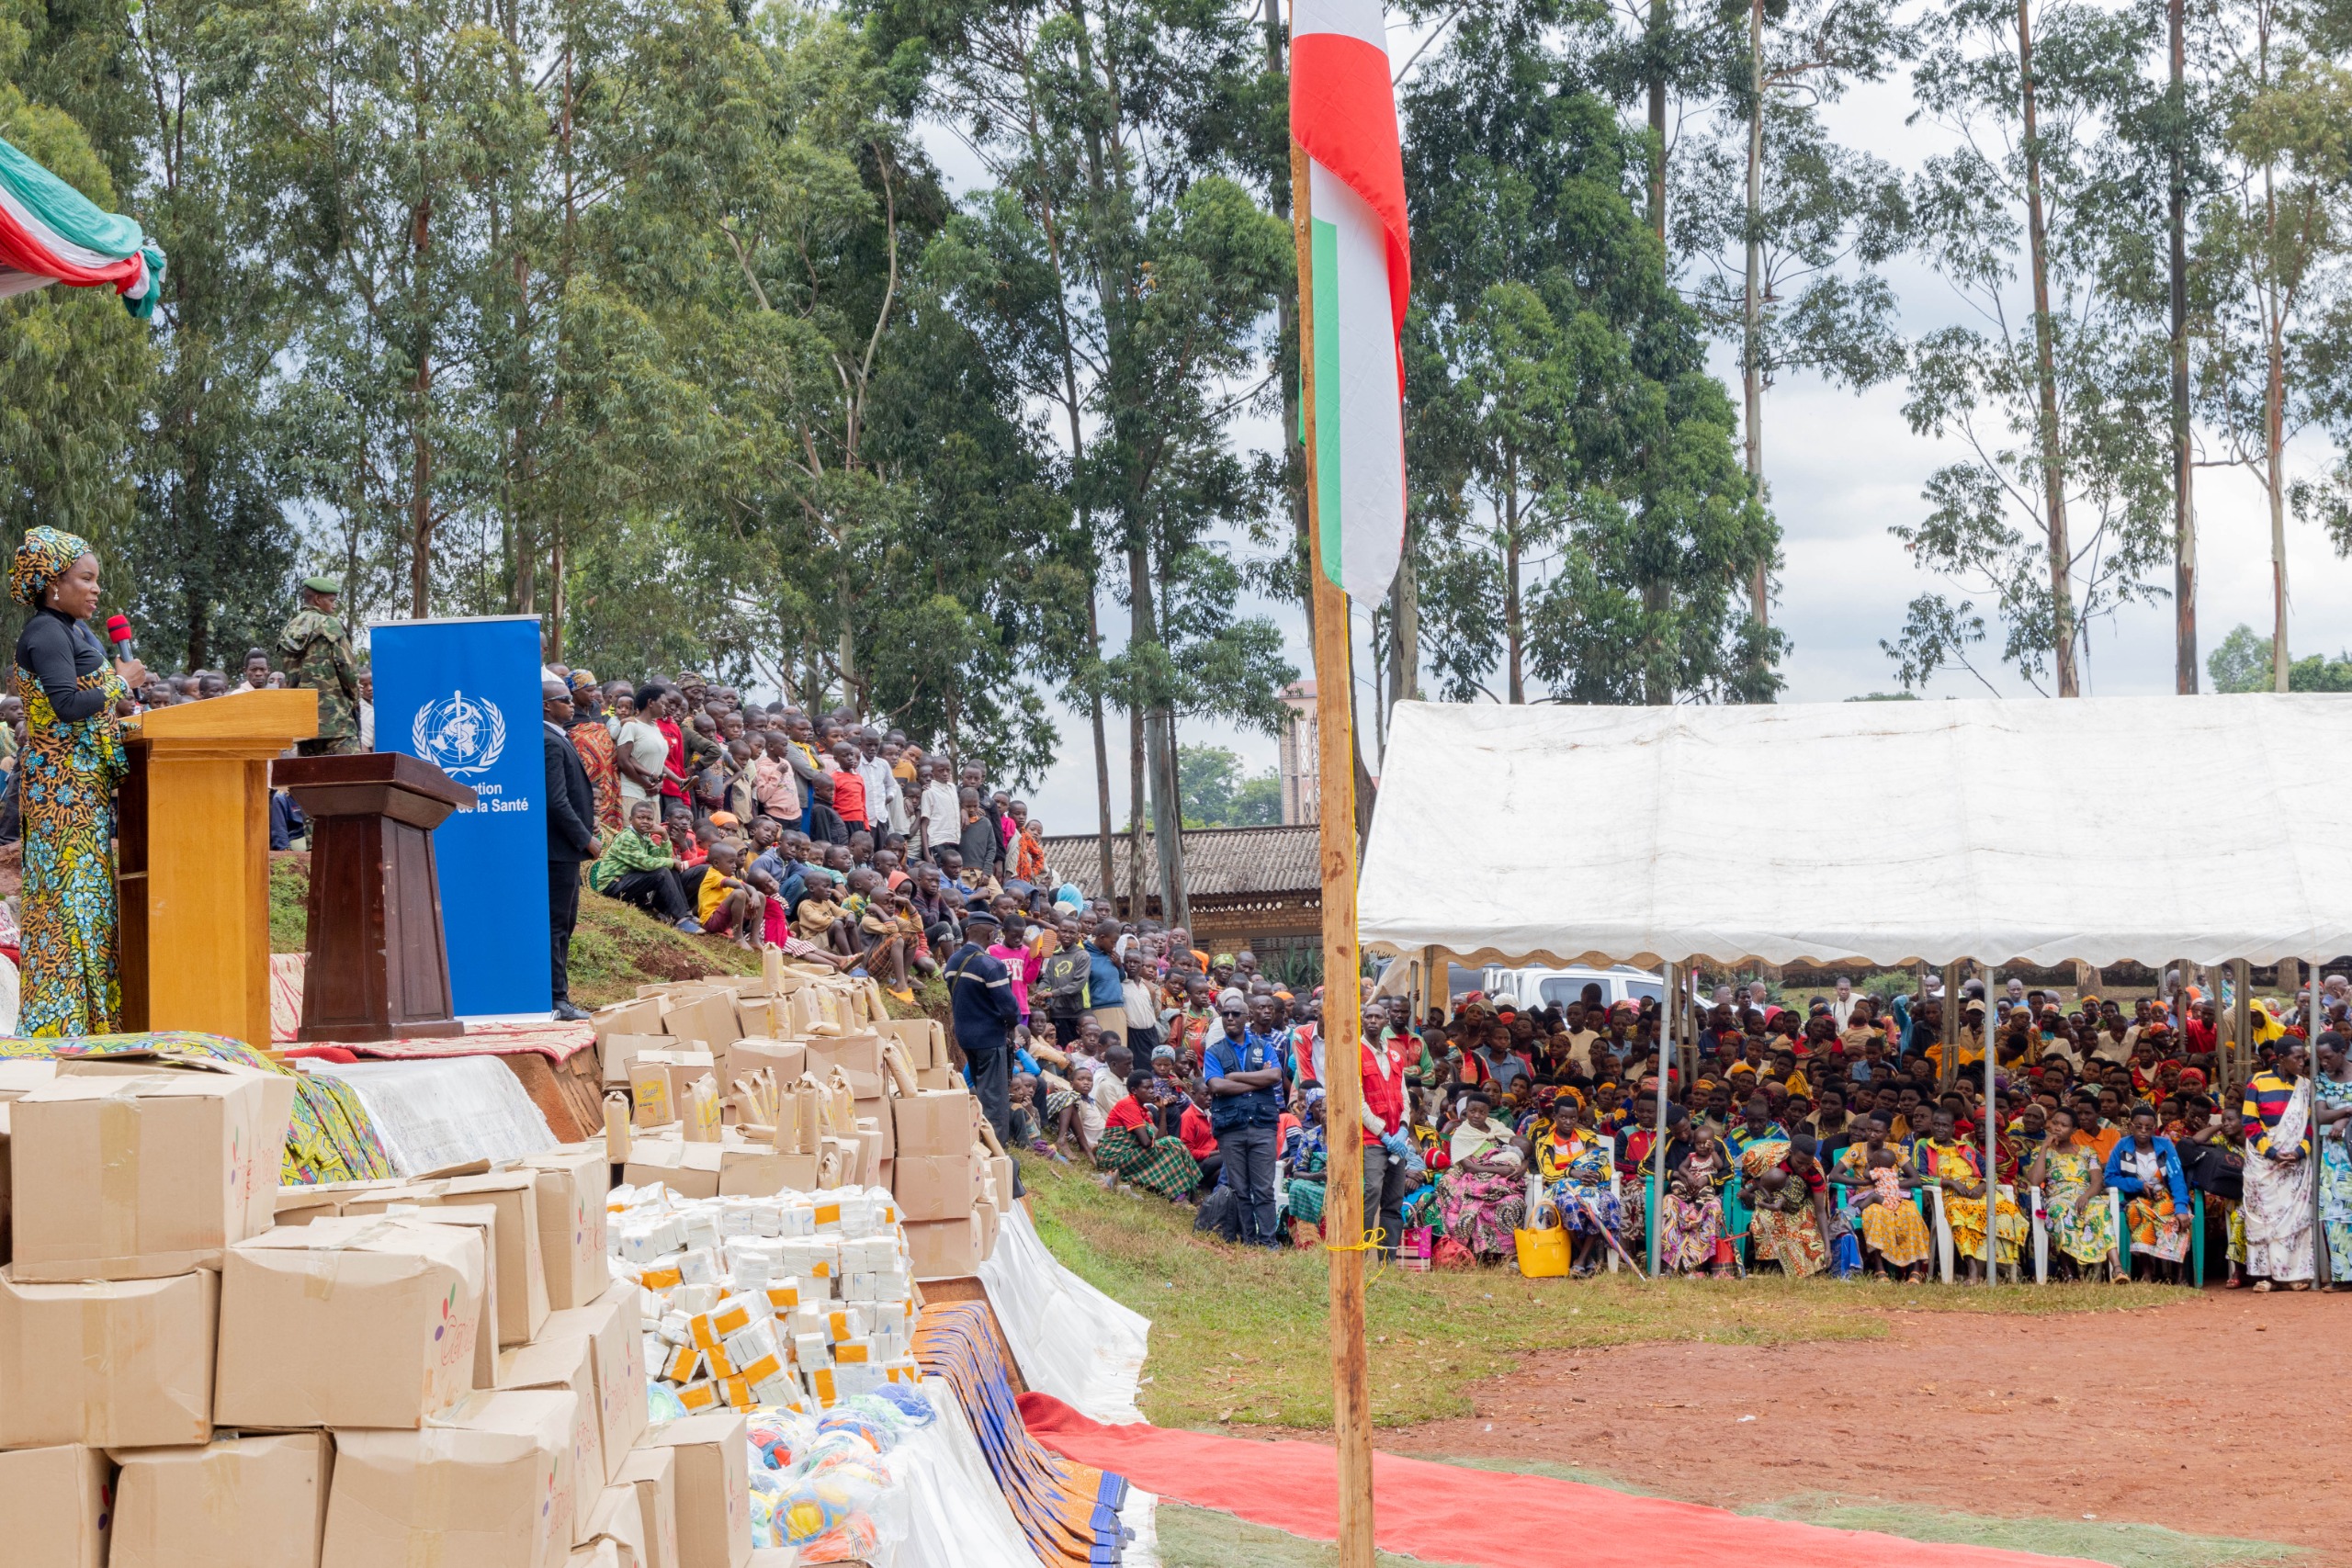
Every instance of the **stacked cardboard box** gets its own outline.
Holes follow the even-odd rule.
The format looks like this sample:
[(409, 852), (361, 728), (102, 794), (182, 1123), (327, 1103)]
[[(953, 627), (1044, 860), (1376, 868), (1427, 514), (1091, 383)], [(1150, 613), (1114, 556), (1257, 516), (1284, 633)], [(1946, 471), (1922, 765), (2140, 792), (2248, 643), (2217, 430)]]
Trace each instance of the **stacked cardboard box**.
[(676, 1489), (696, 1434), (650, 1433), (639, 1287), (614, 1280), (606, 1254), (608, 1168), (601, 1146), (558, 1149), (502, 1169), (432, 1182), (368, 1182), (281, 1190), (275, 1179), (290, 1104), (289, 1081), (232, 1065), (147, 1061), (59, 1064), (54, 1072), (2, 1085), (16, 1250), (0, 1275), (0, 1506), (11, 1568), (399, 1568), (427, 1561), (458, 1568), (741, 1568), (751, 1552), (741, 1491)]
[[(628, 1095), (631, 1132), (621, 1179), (632, 1188), (661, 1184), (684, 1198), (767, 1197), (835, 1188), (881, 1188), (897, 1196), (918, 1278), (970, 1276), (991, 1253), (1001, 1216), (1012, 1200), (1012, 1160), (989, 1132), (951, 1061), (942, 1025), (932, 1019), (893, 1020), (873, 982), (786, 964), (769, 948), (763, 974), (646, 987), (636, 999), (604, 1009), (594, 1016), (606, 1085)], [(718, 1126), (707, 1125), (706, 1081), (721, 1101)]]

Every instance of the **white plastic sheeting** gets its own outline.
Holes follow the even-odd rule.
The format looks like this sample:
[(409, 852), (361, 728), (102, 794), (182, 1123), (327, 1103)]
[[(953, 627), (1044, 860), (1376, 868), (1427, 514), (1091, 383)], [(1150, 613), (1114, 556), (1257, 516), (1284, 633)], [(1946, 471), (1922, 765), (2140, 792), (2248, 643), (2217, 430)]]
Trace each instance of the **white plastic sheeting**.
[(398, 1174), (408, 1178), (478, 1159), (502, 1160), (540, 1152), (557, 1143), (550, 1128), (513, 1072), (492, 1056), (423, 1058), (341, 1064), (300, 1058), (295, 1065), (304, 1070), (348, 1083), (358, 1095)]
[(1148, 1348), (1149, 1320), (1117, 1303), (1063, 1267), (1042, 1243), (1023, 1205), (1015, 1202), (1002, 1223), (993, 1252), (978, 1273), (1027, 1387), (1060, 1400), (1092, 1419), (1107, 1424), (1131, 1424), (1143, 1420), (1135, 1400)]
[(910, 1532), (897, 1552), (897, 1568), (1036, 1568), (1037, 1560), (993, 1476), (978, 1438), (950, 1385), (936, 1379), (924, 1381), (923, 1391), (939, 1418), (931, 1426), (910, 1433), (891, 1453), (889, 1464), (913, 1504)]
[(2352, 813), (2341, 808), (2352, 770), (2352, 698), (2314, 694), (1656, 707), (1400, 704), (1394, 711), (1359, 891), (1359, 931), (1366, 948), (1397, 954), (1442, 947), (1467, 961), (1862, 963), (2269, 962), (2352, 952)]

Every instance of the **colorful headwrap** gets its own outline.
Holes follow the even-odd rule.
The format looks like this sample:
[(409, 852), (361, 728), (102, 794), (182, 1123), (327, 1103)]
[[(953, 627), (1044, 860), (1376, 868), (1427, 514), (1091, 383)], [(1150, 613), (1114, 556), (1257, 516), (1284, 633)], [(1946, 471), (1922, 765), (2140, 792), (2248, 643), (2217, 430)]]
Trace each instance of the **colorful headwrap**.
[(9, 573), (10, 597), (19, 604), (39, 606), (44, 589), (82, 556), (92, 553), (90, 545), (81, 537), (44, 525), (28, 530), (15, 555)]

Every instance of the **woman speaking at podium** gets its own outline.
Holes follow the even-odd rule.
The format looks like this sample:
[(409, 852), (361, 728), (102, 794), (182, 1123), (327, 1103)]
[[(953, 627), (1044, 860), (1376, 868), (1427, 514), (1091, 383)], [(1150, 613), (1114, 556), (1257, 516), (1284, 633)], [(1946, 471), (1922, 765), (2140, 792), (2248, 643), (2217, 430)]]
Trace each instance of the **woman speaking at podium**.
[(22, 767), (21, 1004), (18, 1030), (25, 1036), (75, 1036), (110, 1032), (119, 1028), (118, 902), (111, 852), (116, 816), (115, 789), (129, 765), (115, 705), (145, 682), (145, 671), (135, 659), (108, 665), (105, 649), (87, 623), (99, 604), (98, 563), (87, 542), (75, 536), (45, 525), (29, 530), (15, 555), (8, 578), (11, 598), (34, 609), (16, 649), (16, 689), (26, 708), (28, 733)]

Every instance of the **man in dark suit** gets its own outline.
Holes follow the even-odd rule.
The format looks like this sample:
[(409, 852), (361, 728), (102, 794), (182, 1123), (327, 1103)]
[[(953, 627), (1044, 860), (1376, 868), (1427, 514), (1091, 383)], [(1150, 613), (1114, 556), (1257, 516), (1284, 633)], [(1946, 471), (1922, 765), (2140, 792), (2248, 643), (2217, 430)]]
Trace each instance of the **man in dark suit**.
[[(964, 1057), (976, 1099), (1001, 1141), (1011, 1138), (1010, 1066), (1012, 1030), (1020, 1016), (1011, 990), (1009, 970), (987, 950), (1001, 933), (997, 916), (980, 908), (966, 917), (964, 939), (947, 961), (942, 973), (949, 989), (953, 1027), (952, 1042)], [(1023, 1187), (1016, 1168), (1012, 1197), (1022, 1196)]]
[(544, 680), (543, 684), (543, 748), (547, 777), (546, 784), (553, 1016), (560, 1021), (580, 1021), (590, 1015), (571, 1002), (568, 994), (568, 951), (579, 913), (582, 862), (594, 860), (603, 849), (595, 832), (596, 815), (593, 789), (583, 765), (567, 734), (574, 714), (568, 686), (559, 680)]

